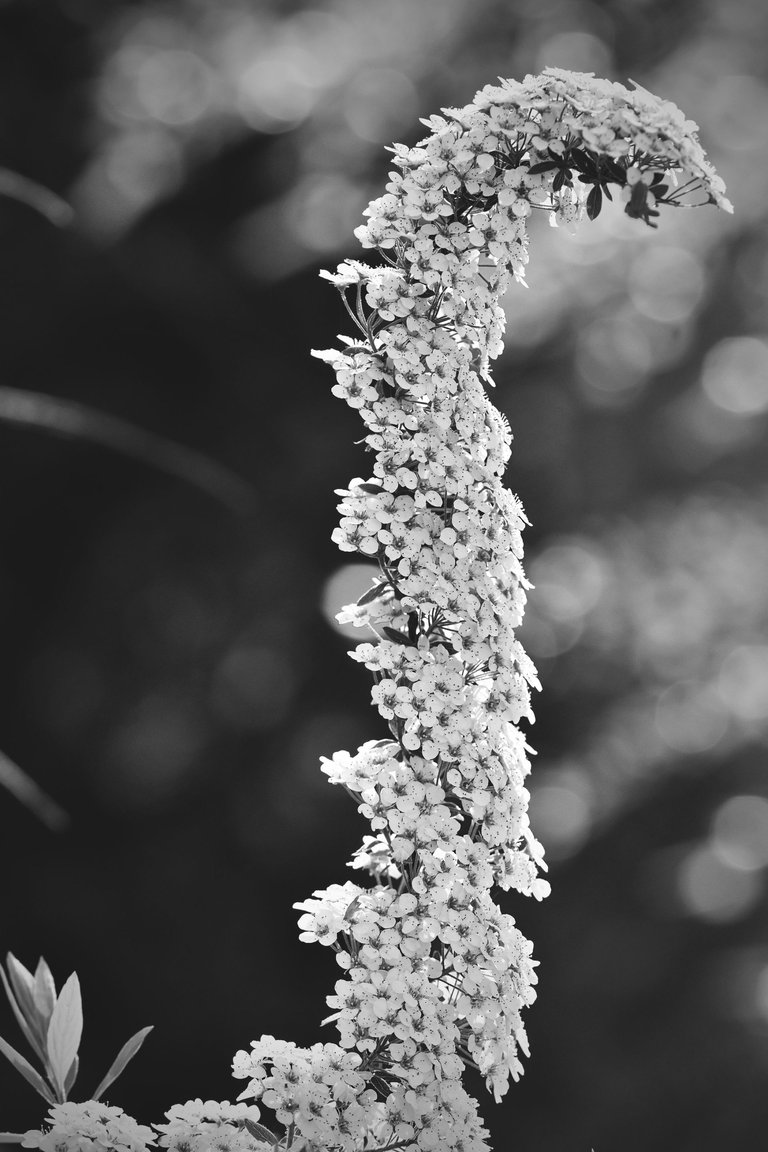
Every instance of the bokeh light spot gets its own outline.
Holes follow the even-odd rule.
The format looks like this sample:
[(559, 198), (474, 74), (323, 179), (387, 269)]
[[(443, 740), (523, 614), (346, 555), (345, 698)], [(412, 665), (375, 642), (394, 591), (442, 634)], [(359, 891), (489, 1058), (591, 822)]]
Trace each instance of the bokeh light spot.
[(731, 650), (722, 662), (718, 678), (718, 692), (730, 712), (742, 722), (753, 723), (763, 728), (768, 717), (768, 645), (739, 645)]
[(611, 71), (612, 63), (611, 52), (602, 39), (592, 33), (574, 30), (557, 33), (549, 37), (539, 50), (537, 68), (542, 69), (548, 66), (562, 67), (576, 71), (594, 72), (599, 75), (607, 74)]
[(750, 871), (768, 866), (768, 799), (758, 795), (737, 795), (726, 800), (718, 809), (713, 818), (711, 837), (712, 848), (718, 857), (731, 868)]
[(714, 923), (725, 923), (742, 918), (755, 906), (762, 892), (762, 881), (759, 873), (735, 869), (725, 863), (708, 843), (695, 847), (686, 854), (679, 866), (677, 876), (678, 893), (687, 911), (698, 918)]
[(233, 726), (257, 730), (275, 727), (284, 720), (296, 686), (295, 671), (286, 655), (279, 648), (263, 645), (239, 645), (232, 648), (219, 663), (214, 676), (211, 702), (217, 714), (224, 722)]
[(284, 217), (296, 239), (307, 248), (316, 252), (328, 252), (341, 249), (352, 229), (358, 225), (364, 205), (364, 194), (356, 184), (341, 174), (333, 173), (317, 173), (306, 177), (284, 201)]
[(564, 539), (547, 546), (530, 564), (531, 579), (535, 588), (521, 634), (535, 655), (551, 657), (566, 651), (576, 643), (582, 634), (585, 619), (599, 600), (607, 584), (608, 576), (605, 562), (596, 549), (588, 545), (586, 541)]
[(727, 723), (724, 712), (717, 697), (705, 686), (693, 683), (679, 682), (670, 686), (661, 693), (657, 700), (655, 716), (655, 726), (663, 742), (672, 750), (690, 754), (700, 753), (715, 746), (725, 734)]
[(299, 47), (287, 45), (280, 51), (274, 50), (250, 63), (239, 78), (239, 107), (246, 122), (253, 128), (263, 132), (282, 132), (296, 126), (309, 115), (318, 97), (315, 88), (304, 82), (304, 53)]
[(137, 809), (161, 804), (172, 798), (183, 786), (187, 776), (197, 768), (206, 736), (206, 729), (201, 716), (196, 717), (188, 702), (161, 691), (147, 696), (141, 701), (111, 735), (104, 754), (104, 770), (99, 782), (99, 790), (108, 801), (116, 806)]
[(704, 285), (704, 275), (701, 263), (694, 254), (679, 246), (667, 245), (665, 247), (649, 246), (637, 254), (630, 266), (628, 286), (633, 305), (646, 316), (661, 323), (670, 325), (679, 324), (691, 315), (702, 296)]
[(564, 859), (575, 853), (588, 839), (593, 821), (591, 799), (591, 785), (585, 773), (579, 770), (566, 768), (550, 773), (545, 784), (533, 785), (530, 802), (531, 824), (546, 850), (548, 858), (552, 861)]
[(340, 624), (335, 617), (342, 607), (357, 600), (371, 585), (379, 572), (378, 566), (372, 564), (353, 563), (344, 565), (327, 579), (322, 592), (322, 611), (327, 621), (333, 629), (360, 642), (366, 638), (366, 631), (349, 624)]
[(344, 114), (349, 125), (358, 137), (376, 143), (389, 142), (402, 126), (414, 120), (416, 116), (417, 95), (413, 83), (403, 72), (382, 68), (363, 71), (351, 82), (345, 95)]
[(768, 341), (754, 337), (745, 336), (723, 339), (708, 352), (702, 370), (701, 383), (705, 393), (714, 404), (728, 412), (743, 416), (753, 416), (768, 411)]

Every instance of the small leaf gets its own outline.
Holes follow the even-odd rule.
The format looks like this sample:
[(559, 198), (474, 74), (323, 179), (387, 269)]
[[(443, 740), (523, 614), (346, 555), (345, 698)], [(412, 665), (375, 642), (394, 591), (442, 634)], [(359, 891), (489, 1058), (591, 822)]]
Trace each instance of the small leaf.
[(545, 161), (537, 163), (529, 167), (528, 172), (529, 175), (541, 174), (545, 172), (553, 170), (559, 166), (554, 163)]
[(599, 186), (595, 185), (590, 192), (586, 200), (587, 214), (589, 219), (594, 220), (600, 213), (602, 205), (602, 193)]
[(33, 1030), (37, 1023), (34, 1018), (28, 1023), (15, 997), (1, 966), (0, 975), (6, 994), (15, 1016), (25, 1038), (42, 1062), (45, 1063), (45, 1053), (44, 1046)]
[(387, 638), (395, 643), (403, 645), (407, 645), (407, 639), (402, 633), (389, 626), (382, 626), (382, 631)]
[(575, 167), (581, 172), (589, 176), (594, 177), (598, 176), (599, 170), (598, 164), (594, 155), (590, 153), (575, 149), (572, 153), (572, 161)]
[(46, 1083), (30, 1064), (10, 1045), (0, 1037), (0, 1051), (16, 1069), (48, 1103), (52, 1105), (56, 1102)]
[(376, 495), (381, 494), (382, 490), (382, 485), (374, 482), (367, 482), (355, 486), (355, 491), (361, 491), (367, 494)]
[(256, 1138), (265, 1141), (271, 1146), (277, 1144), (279, 1138), (263, 1125), (247, 1118), (243, 1118), (241, 1123), (250, 1134)]
[(386, 581), (381, 581), (375, 584), (360, 596), (356, 602), (358, 606), (363, 606), (378, 598), (386, 589), (387, 585)]
[(36, 969), (33, 994), (36, 1007), (40, 1018), (47, 1026), (56, 1003), (56, 992), (55, 983), (50, 968), (41, 956)]
[(82, 1033), (83, 1019), (81, 997), (79, 983), (76, 973), (72, 973), (64, 985), (58, 997), (50, 1019), (47, 1037), (47, 1050), (51, 1069), (57, 1085), (63, 1090), (68, 1072), (77, 1054)]
[(77, 1077), (79, 1068), (79, 1059), (76, 1055), (70, 1067), (64, 1082), (64, 1093), (65, 1097), (68, 1097), (73, 1087)]
[(98, 1101), (107, 1088), (121, 1073), (132, 1058), (138, 1052), (147, 1036), (152, 1031), (154, 1026), (148, 1026), (135, 1033), (123, 1046), (91, 1098)]

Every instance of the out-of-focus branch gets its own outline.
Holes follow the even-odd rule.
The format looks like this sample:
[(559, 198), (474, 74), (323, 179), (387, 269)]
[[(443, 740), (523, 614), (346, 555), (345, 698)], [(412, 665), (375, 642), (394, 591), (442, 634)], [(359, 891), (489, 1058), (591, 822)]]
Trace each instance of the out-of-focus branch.
[(70, 205), (56, 194), (32, 180), (9, 169), (0, 168), (0, 195), (24, 203), (39, 213), (56, 226), (65, 227), (71, 223), (74, 217), (74, 212)]
[(71, 821), (68, 814), (42, 789), (6, 755), (0, 751), (0, 784), (52, 831), (60, 832), (66, 829)]
[(120, 418), (100, 412), (77, 402), (9, 387), (0, 387), (0, 421), (47, 431), (63, 437), (86, 440), (161, 470), (199, 489), (237, 513), (252, 513), (256, 507), (256, 496), (252, 487), (228, 469), (196, 451), (140, 428)]

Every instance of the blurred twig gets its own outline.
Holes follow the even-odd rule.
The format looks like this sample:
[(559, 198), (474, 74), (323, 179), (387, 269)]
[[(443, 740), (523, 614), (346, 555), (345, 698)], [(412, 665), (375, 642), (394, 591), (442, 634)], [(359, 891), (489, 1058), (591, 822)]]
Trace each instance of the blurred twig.
[(8, 169), (0, 168), (0, 195), (22, 202), (40, 213), (54, 225), (64, 227), (71, 223), (74, 214), (70, 205), (54, 193), (26, 177)]
[(63, 831), (69, 824), (69, 815), (4, 753), (0, 752), (0, 785), (16, 797), (18, 801), (42, 821), (52, 831)]
[(7, 387), (0, 387), (0, 420), (19, 425), (42, 429), (64, 437), (87, 440), (161, 470), (195, 487), (239, 513), (254, 512), (256, 505), (256, 496), (252, 487), (227, 469), (194, 450), (140, 428), (120, 418), (103, 413), (76, 402), (38, 393)]

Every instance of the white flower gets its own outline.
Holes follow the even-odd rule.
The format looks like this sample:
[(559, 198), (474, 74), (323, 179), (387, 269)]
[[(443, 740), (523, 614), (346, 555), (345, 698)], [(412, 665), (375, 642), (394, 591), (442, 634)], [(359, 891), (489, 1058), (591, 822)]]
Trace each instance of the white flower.
[(139, 1124), (119, 1108), (106, 1105), (91, 1100), (80, 1103), (68, 1102), (51, 1105), (46, 1120), (46, 1127), (39, 1131), (26, 1131), (21, 1142), (23, 1147), (40, 1149), (44, 1152), (130, 1152), (144, 1152), (147, 1146), (155, 1143), (155, 1136), (151, 1128)]
[[(263, 1129), (264, 1139), (255, 1137), (252, 1131), (261, 1131), (261, 1126), (255, 1129), (260, 1117), (258, 1106), (236, 1103), (195, 1100), (175, 1105), (165, 1113), (169, 1123), (152, 1125), (160, 1133), (159, 1144), (176, 1152), (225, 1152), (255, 1152), (269, 1146), (267, 1129)], [(244, 1125), (246, 1120), (251, 1123), (251, 1131)]]

